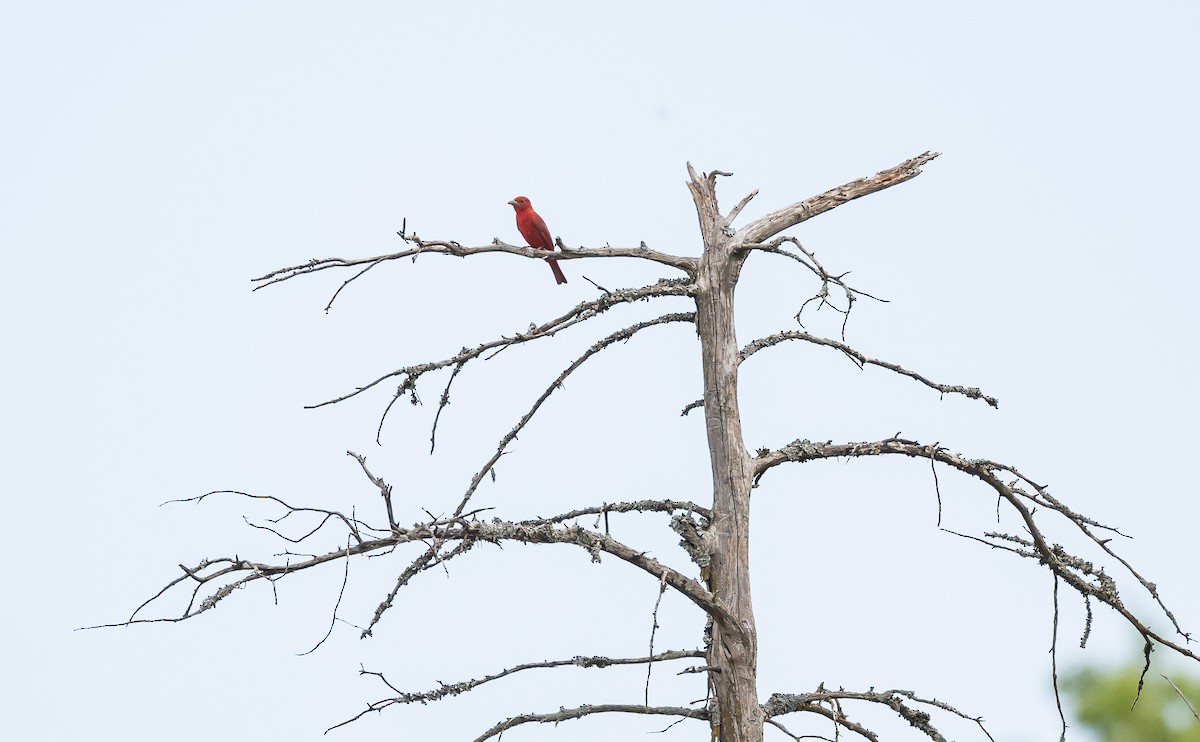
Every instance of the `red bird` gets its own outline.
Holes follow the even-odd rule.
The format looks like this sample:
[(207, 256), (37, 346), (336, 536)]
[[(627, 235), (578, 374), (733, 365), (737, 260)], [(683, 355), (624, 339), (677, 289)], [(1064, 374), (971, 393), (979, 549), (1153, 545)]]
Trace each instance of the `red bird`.
[[(516, 215), (516, 222), (518, 230), (531, 247), (549, 251), (554, 251), (554, 242), (550, 232), (543, 219), (534, 211), (528, 198), (523, 196), (519, 196), (507, 202), (514, 207)], [(558, 284), (565, 284), (567, 280), (555, 259), (547, 259), (548, 263)]]

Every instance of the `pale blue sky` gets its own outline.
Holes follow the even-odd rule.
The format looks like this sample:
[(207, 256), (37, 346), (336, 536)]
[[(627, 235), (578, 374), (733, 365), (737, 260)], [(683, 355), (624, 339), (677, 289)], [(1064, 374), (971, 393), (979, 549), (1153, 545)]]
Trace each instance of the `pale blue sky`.
[[(382, 265), (321, 311), (343, 276), (324, 275), (250, 294), (250, 277), (311, 258), (396, 251), (402, 219), (422, 236), (473, 244), (518, 239), (507, 199), (528, 194), (555, 233), (571, 244), (647, 245), (683, 255), (700, 251), (684, 163), (735, 173), (721, 184), (725, 205), (758, 187), (748, 218), (932, 149), (945, 153), (917, 179), (793, 229), (823, 261), (892, 303), (859, 305), (846, 337), (853, 346), (951, 384), (977, 385), (1001, 399), (1000, 410), (936, 393), (814, 347), (781, 347), (750, 360), (741, 375), (747, 446), (778, 446), (794, 438), (866, 440), (896, 433), (1016, 465), (1075, 508), (1137, 537), (1120, 545), (1192, 630), (1200, 629), (1193, 438), (1199, 407), (1195, 295), (1200, 11), (1194, 3), (1032, 2), (699, 3), (100, 3), (7, 1), (0, 5), (0, 232), (5, 349), (2, 489), (8, 503), (3, 656), (7, 727), (16, 739), (310, 739), (385, 693), (357, 671), (361, 663), (409, 691), (481, 675), (527, 660), (644, 653), (657, 584), (611, 559), (595, 567), (582, 551), (511, 546), (477, 551), (413, 585), (368, 642), (342, 624), (324, 649), (299, 659), (325, 632), (341, 569), (279, 584), (278, 603), (259, 585), (192, 623), (97, 632), (71, 629), (123, 618), (178, 570), (207, 556), (269, 557), (279, 546), (241, 523), (278, 514), (233, 500), (159, 508), (161, 502), (228, 487), (369, 513), (378, 496), (343, 452), (356, 449), (403, 494), (404, 522), (453, 507), (470, 476), (533, 398), (580, 350), (612, 329), (683, 306), (633, 307), (539, 347), (510, 352), (463, 375), (442, 424), (438, 455), (426, 455), (431, 404), (394, 410), (379, 448), (372, 441), (387, 389), (332, 409), (301, 410), (399, 366), (434, 359), (551, 317), (596, 294), (581, 274), (609, 287), (640, 285), (670, 272), (628, 261), (564, 263), (570, 284), (557, 288), (544, 267), (504, 255)], [(754, 496), (754, 567), (763, 696), (827, 686), (908, 688), (986, 717), (998, 741), (1058, 738), (1049, 678), (1050, 580), (1044, 571), (938, 531), (929, 467), (914, 462), (858, 462), (774, 470)], [(694, 335), (679, 326), (648, 331), (579, 372), (524, 435), (476, 500), (513, 519), (640, 497), (708, 498), (702, 417), (677, 415), (700, 391)], [(588, 703), (641, 701), (641, 669), (562, 672), (521, 679), (427, 707), (392, 709), (330, 738), (388, 734), (470, 740), (504, 716)], [(742, 342), (785, 328), (811, 286), (807, 274), (760, 255), (746, 269), (737, 307)], [(1134, 634), (1101, 609), (1088, 652), (1077, 650), (1081, 605), (1066, 594), (1060, 624), (1064, 666), (1129, 657)], [(983, 487), (942, 472), (945, 526), (977, 534), (994, 527), (994, 500)], [(343, 616), (363, 623), (406, 562), (403, 555), (353, 565)], [(659, 720), (627, 718), (509, 731), (512, 740), (604, 740), (663, 728)], [(697, 647), (702, 620), (687, 603), (668, 598), (659, 614), (658, 648)], [(663, 518), (618, 519), (619, 537), (686, 567)], [(681, 705), (704, 695), (699, 678), (656, 669), (652, 702)], [(916, 739), (906, 725), (864, 710), (857, 715), (894, 740)], [(828, 724), (795, 718), (792, 731), (831, 734)], [(663, 737), (683, 740), (704, 732), (688, 721)], [(824, 315), (809, 329), (834, 335), (838, 323)], [(956, 739), (979, 738), (945, 720)], [(1130, 584), (1128, 603), (1149, 610)], [(421, 389), (434, 402), (441, 378)]]

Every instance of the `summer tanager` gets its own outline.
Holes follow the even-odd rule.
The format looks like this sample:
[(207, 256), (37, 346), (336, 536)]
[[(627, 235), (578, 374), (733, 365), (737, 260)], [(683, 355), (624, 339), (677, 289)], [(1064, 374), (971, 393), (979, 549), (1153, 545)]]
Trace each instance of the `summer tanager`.
[[(518, 230), (531, 247), (549, 251), (554, 251), (554, 241), (543, 219), (534, 211), (528, 198), (523, 196), (519, 196), (507, 202), (513, 206), (516, 214), (516, 222)], [(567, 280), (555, 259), (547, 259), (548, 263), (558, 284), (565, 284)]]

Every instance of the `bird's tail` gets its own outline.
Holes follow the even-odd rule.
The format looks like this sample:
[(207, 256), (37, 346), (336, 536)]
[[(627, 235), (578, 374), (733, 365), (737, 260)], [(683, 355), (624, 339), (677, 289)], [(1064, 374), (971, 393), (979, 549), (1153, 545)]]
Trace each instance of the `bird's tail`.
[(561, 270), (558, 264), (558, 261), (554, 259), (548, 259), (547, 261), (550, 266), (556, 280), (557, 284), (563, 284), (567, 283), (567, 279)]

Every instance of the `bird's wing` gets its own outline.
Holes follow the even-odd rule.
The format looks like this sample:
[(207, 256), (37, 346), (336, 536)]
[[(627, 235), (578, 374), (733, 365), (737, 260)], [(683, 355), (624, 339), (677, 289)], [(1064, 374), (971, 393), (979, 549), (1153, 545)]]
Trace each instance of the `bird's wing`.
[(554, 243), (551, 234), (543, 219), (536, 213), (531, 210), (518, 214), (517, 223), (519, 231), (528, 242), (531, 247), (547, 250), (554, 250)]

